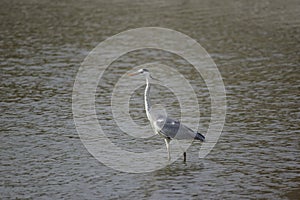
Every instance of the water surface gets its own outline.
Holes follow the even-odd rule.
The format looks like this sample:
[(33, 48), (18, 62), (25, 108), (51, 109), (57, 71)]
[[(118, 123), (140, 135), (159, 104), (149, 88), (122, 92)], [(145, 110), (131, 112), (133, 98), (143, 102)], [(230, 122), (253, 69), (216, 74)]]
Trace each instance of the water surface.
[[(299, 116), (299, 89), (300, 9), (298, 1), (204, 1), (185, 0), (167, 1), (132, 1), (120, 0), (111, 2), (90, 0), (86, 1), (25, 1), (1, 1), (0, 49), (1, 143), (1, 176), (0, 195), (1, 199), (65, 198), (70, 199), (248, 199), (297, 199), (299, 195)], [(98, 43), (111, 36), (125, 30), (144, 26), (161, 26), (182, 32), (197, 40), (208, 52), (217, 64), (225, 84), (227, 95), (227, 111), (226, 122), (222, 136), (212, 152), (204, 159), (198, 159), (199, 143), (194, 143), (188, 151), (188, 161), (185, 165), (180, 159), (166, 168), (154, 172), (141, 174), (130, 174), (116, 171), (100, 163), (89, 154), (81, 142), (76, 131), (72, 114), (72, 88), (78, 68), (85, 57)], [(96, 106), (99, 121), (111, 134), (112, 140), (117, 137), (119, 130), (112, 121), (108, 110), (109, 102), (105, 94), (109, 94), (109, 89), (126, 70), (140, 63), (163, 59), (166, 64), (171, 64), (191, 79), (198, 80), (190, 66), (180, 61), (176, 56), (149, 50), (132, 53), (115, 62), (108, 70), (106, 78), (99, 83)], [(202, 105), (200, 109), (202, 126), (199, 130), (206, 132), (209, 123), (210, 111), (210, 99), (204, 82), (191, 82), (197, 92), (197, 96)], [(146, 125), (147, 121), (143, 111), (142, 98), (143, 86), (140, 87), (131, 99), (131, 115), (137, 124)], [(158, 148), (165, 144), (159, 137), (146, 142), (142, 140), (130, 141), (136, 150)], [(171, 102), (167, 106), (169, 112), (174, 116), (178, 115), (179, 104), (170, 91), (165, 91), (161, 101)], [(129, 149), (127, 136), (125, 135), (115, 143)], [(156, 97), (160, 90), (165, 89), (157, 87), (151, 96)]]

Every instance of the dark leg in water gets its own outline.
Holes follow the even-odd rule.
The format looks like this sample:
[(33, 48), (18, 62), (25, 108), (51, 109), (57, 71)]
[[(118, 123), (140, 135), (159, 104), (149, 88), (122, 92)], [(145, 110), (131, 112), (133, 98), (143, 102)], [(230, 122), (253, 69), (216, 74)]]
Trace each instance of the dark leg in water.
[(186, 162), (186, 152), (183, 153), (184, 159), (183, 161)]

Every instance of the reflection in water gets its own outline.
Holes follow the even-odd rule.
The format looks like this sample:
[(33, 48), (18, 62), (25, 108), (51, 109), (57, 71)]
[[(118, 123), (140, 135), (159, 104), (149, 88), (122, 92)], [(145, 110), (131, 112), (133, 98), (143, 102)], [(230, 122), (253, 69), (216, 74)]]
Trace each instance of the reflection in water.
[[(116, 198), (135, 199), (147, 198), (152, 199), (197, 199), (201, 198), (222, 199), (255, 199), (259, 198), (274, 199), (290, 198), (296, 200), (299, 195), (299, 91), (300, 80), (299, 61), (299, 4), (296, 0), (281, 1), (210, 1), (202, 0), (148, 1), (135, 1), (117, 0), (112, 2), (100, 1), (77, 1), (70, 4), (64, 1), (57, 2), (47, 1), (5, 1), (1, 1), (1, 40), (0, 45), (1, 75), (1, 171), (1, 198), (57, 198), (112, 199)], [(202, 160), (198, 159), (199, 144), (195, 143), (190, 147), (186, 165), (180, 160), (163, 169), (145, 174), (128, 174), (115, 171), (101, 164), (88, 153), (78, 138), (72, 116), (71, 103), (72, 88), (78, 67), (90, 50), (106, 38), (127, 29), (144, 26), (162, 26), (180, 31), (199, 41), (212, 56), (222, 74), (227, 92), (228, 109), (224, 132), (218, 143), (208, 157)], [(99, 121), (112, 139), (117, 138), (114, 142), (123, 148), (133, 150), (150, 150), (164, 145), (160, 138), (152, 138), (147, 141), (130, 139), (117, 128), (109, 111), (110, 101), (107, 95), (120, 76), (133, 66), (162, 59), (163, 64), (175, 67), (190, 80), (200, 103), (201, 124), (200, 131), (206, 131), (210, 120), (210, 97), (204, 82), (199, 81), (197, 73), (182, 59), (170, 54), (156, 50), (145, 50), (131, 53), (114, 62), (107, 72), (106, 78), (100, 81), (97, 93), (96, 107)], [(142, 86), (134, 94), (130, 103), (132, 119), (138, 124), (147, 124), (142, 104)], [(173, 116), (179, 115), (179, 103), (170, 91), (157, 87), (153, 95), (163, 90), (167, 101), (166, 110)]]

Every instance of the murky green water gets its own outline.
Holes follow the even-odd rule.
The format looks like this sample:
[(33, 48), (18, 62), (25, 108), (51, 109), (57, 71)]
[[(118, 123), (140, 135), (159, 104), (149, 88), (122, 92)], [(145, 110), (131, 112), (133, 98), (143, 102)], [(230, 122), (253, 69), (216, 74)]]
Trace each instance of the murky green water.
[[(65, 198), (70, 199), (257, 199), (298, 199), (300, 191), (299, 140), (300, 108), (299, 110), (300, 65), (300, 5), (298, 1), (196, 1), (190, 0), (162, 1), (64, 1), (2, 0), (0, 4), (0, 52), (1, 141), (0, 194), (1, 199)], [(212, 152), (204, 159), (198, 159), (199, 144), (195, 144), (189, 149), (188, 162), (184, 165), (180, 159), (166, 168), (154, 172), (142, 174), (129, 174), (116, 171), (105, 166), (91, 156), (80, 141), (74, 125), (72, 113), (72, 90), (76, 74), (80, 64), (86, 56), (98, 43), (111, 36), (125, 30), (144, 26), (158, 26), (173, 29), (184, 33), (195, 39), (205, 48), (215, 61), (222, 75), (227, 93), (227, 111), (226, 122), (222, 136)], [(143, 51), (128, 56), (115, 63), (108, 71), (107, 79), (100, 83), (98, 89), (108, 92), (111, 84), (128, 69), (138, 63), (141, 54), (148, 59), (165, 59), (169, 62), (174, 61), (168, 54)], [(110, 122), (110, 116), (106, 109), (109, 104), (104, 93), (99, 92), (96, 104), (99, 121), (112, 135), (112, 140), (118, 133), (115, 124)], [(198, 91), (197, 95), (202, 106), (200, 110), (203, 132), (208, 128), (210, 110), (209, 105), (210, 99), (203, 83), (194, 83)], [(139, 88), (130, 105), (132, 109), (131, 116), (138, 124), (147, 125), (140, 94), (144, 88)], [(153, 138), (152, 142), (144, 144), (143, 140), (131, 141), (138, 148), (152, 149), (164, 145), (160, 138)], [(176, 115), (179, 103), (175, 100), (169, 108), (171, 113)], [(188, 66), (180, 68), (178, 63), (178, 70), (193, 78), (193, 71), (186, 71)], [(125, 138), (115, 142), (126, 149), (128, 142)], [(172, 93), (164, 95), (172, 101)]]

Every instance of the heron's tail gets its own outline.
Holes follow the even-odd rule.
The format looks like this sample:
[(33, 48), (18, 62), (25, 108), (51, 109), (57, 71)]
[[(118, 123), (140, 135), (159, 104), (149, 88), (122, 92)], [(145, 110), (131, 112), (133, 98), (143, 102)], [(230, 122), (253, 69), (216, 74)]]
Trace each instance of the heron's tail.
[(194, 139), (199, 140), (203, 142), (205, 141), (205, 136), (198, 132), (197, 132)]

